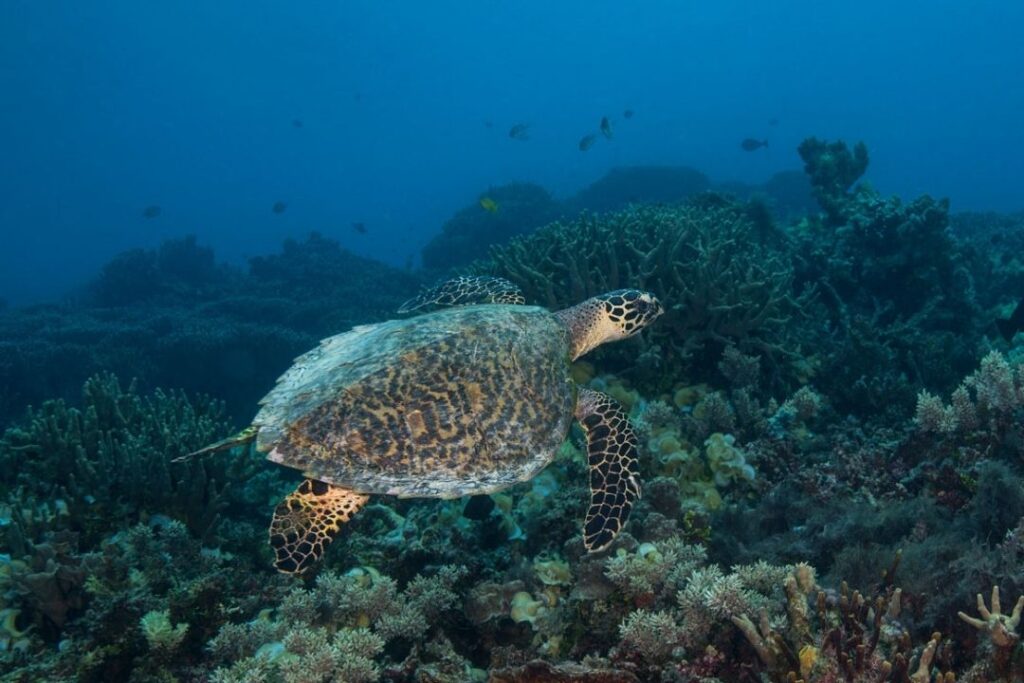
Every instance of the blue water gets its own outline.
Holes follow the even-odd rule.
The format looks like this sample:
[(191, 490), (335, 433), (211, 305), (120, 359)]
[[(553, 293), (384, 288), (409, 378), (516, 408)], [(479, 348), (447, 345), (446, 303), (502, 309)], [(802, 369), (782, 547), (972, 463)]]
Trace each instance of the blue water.
[[(1024, 165), (1024, 50), (1020, 42), (1024, 2), (772, 2), (492, 2), (277, 2), (143, 3), (132, 1), (69, 3), (9, 0), (0, 5), (0, 134), (3, 138), (0, 172), (0, 297), (17, 304), (57, 298), (89, 277), (117, 251), (193, 232), (227, 261), (277, 250), (282, 238), (318, 230), (357, 252), (401, 265), (436, 233), (445, 219), (492, 184), (528, 179), (565, 196), (622, 164), (674, 164), (695, 166), (717, 180), (763, 181), (777, 170), (800, 167), (794, 149), (806, 135), (867, 141), (873, 157), (867, 179), (883, 192), (911, 196), (924, 192), (951, 197), (953, 210), (1020, 210)], [(611, 117), (616, 137), (581, 154), (576, 141), (596, 129), (601, 116)], [(769, 148), (748, 154), (737, 144), (745, 137), (769, 139)], [(511, 140), (507, 130), (518, 122), (531, 124), (529, 142)], [(154, 203), (163, 211), (148, 221), (141, 211)], [(279, 199), (289, 205), (282, 215), (269, 210)], [(366, 235), (351, 230), (352, 222), (366, 223)]]

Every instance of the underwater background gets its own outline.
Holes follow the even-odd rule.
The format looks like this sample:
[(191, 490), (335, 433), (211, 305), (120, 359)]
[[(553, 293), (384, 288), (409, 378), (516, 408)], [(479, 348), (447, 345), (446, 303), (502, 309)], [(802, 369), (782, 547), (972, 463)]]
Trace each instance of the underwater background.
[[(1024, 95), (1023, 4), (1008, 2), (811, 3), (571, 2), (47, 3), (11, 0), (0, 6), (0, 127), (4, 141), (0, 185), (0, 681), (428, 682), (961, 681), (1024, 680), (1019, 621), (1024, 602)], [(276, 573), (266, 531), (275, 507), (303, 478), (250, 448), (182, 458), (249, 425), (274, 381), (322, 338), (398, 317), (399, 306), (425, 288), (456, 275), (505, 278), (532, 304), (558, 310), (620, 287), (652, 291), (667, 310), (637, 337), (599, 348), (571, 366), (574, 381), (617, 399), (637, 430), (643, 496), (609, 549), (588, 554), (581, 536), (590, 480), (584, 435), (575, 427), (551, 464), (531, 480), (490, 495), (444, 501), (374, 496), (331, 545), (321, 566), (301, 578)]]

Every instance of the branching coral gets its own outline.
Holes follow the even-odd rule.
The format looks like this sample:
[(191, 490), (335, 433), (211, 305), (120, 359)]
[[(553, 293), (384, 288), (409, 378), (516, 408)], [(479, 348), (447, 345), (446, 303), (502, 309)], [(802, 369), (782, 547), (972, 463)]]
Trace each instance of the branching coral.
[(177, 515), (186, 521), (193, 532), (203, 537), (216, 530), (220, 512), (227, 503), (224, 493), (229, 481), (248, 478), (256, 460), (246, 457), (172, 463), (174, 459), (223, 435), (228, 429), (220, 403), (201, 397), (191, 401), (181, 392), (156, 391), (152, 396), (140, 396), (133, 385), (123, 391), (114, 375), (100, 375), (85, 382), (82, 408), (74, 408), (59, 400), (46, 402), (37, 410), (31, 410), (23, 425), (9, 429), (0, 442), (0, 485), (8, 491), (19, 485), (19, 496), (63, 501), (71, 510), (60, 522), (89, 533), (106, 530), (122, 519), (135, 519), (142, 511)]
[(921, 432), (949, 436), (954, 435), (972, 441), (981, 440), (997, 448), (1020, 441), (1021, 425), (1020, 415), (1024, 408), (1024, 364), (1012, 365), (999, 351), (992, 351), (982, 359), (979, 369), (964, 379), (963, 383), (952, 393), (950, 405), (945, 405), (940, 398), (924, 390), (919, 393), (914, 421)]
[(794, 291), (791, 267), (778, 249), (758, 238), (756, 226), (740, 206), (708, 200), (675, 207), (642, 206), (603, 216), (584, 215), (570, 223), (555, 223), (493, 250), (489, 261), (478, 265), (475, 270), (504, 277), (520, 285), (529, 300), (552, 307), (563, 307), (601, 292), (626, 287), (640, 287), (655, 292), (668, 308), (665, 316), (650, 330), (649, 343), (660, 346), (664, 362), (679, 364), (708, 347), (723, 348), (730, 345), (766, 355), (766, 364), (779, 364), (795, 352), (784, 335), (787, 323), (804, 312), (810, 293)]
[(865, 172), (869, 163), (867, 147), (861, 142), (857, 143), (851, 151), (843, 141), (837, 141), (830, 143), (811, 137), (803, 141), (798, 148), (798, 152), (805, 165), (805, 171), (810, 180), (815, 198), (826, 212), (833, 223), (841, 223), (844, 209), (847, 202), (847, 193)]

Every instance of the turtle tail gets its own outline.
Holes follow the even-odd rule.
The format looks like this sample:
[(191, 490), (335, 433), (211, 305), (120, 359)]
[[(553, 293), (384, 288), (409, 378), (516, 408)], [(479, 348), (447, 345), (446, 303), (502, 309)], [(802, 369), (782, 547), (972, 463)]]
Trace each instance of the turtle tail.
[(234, 435), (216, 442), (205, 447), (175, 459), (171, 462), (181, 462), (199, 456), (203, 456), (247, 444), (255, 440), (258, 430), (254, 425), (246, 428)]

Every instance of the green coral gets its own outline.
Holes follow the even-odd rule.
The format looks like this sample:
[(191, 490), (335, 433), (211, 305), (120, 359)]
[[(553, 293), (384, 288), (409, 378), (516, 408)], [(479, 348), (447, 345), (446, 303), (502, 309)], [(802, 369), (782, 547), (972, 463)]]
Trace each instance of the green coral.
[(205, 398), (190, 399), (181, 392), (157, 390), (150, 396), (140, 396), (133, 383), (124, 391), (115, 377), (110, 374), (93, 377), (84, 384), (81, 407), (72, 407), (62, 400), (48, 401), (32, 411), (22, 423), (7, 430), (0, 442), (0, 492), (25, 500), (60, 501), (70, 510), (55, 526), (66, 525), (93, 538), (124, 521), (134, 521), (144, 514), (168, 514), (184, 520), (195, 535), (206, 538), (215, 531), (228, 499), (224, 494), (230, 483), (253, 475), (255, 460), (251, 457), (174, 460), (230, 432), (220, 402)]
[(825, 211), (830, 221), (834, 224), (841, 223), (849, 191), (866, 170), (869, 162), (867, 148), (863, 142), (858, 142), (851, 151), (843, 141), (828, 142), (812, 137), (803, 141), (798, 148), (798, 152), (805, 165), (805, 171), (811, 182), (813, 192), (816, 199)]
[[(692, 357), (718, 353), (728, 345), (764, 355), (767, 369), (778, 376), (781, 364), (796, 355), (785, 333), (793, 317), (803, 314), (811, 296), (810, 290), (796, 291), (792, 268), (775, 235), (750, 217), (744, 206), (713, 197), (678, 206), (640, 206), (600, 216), (584, 215), (568, 223), (557, 222), (492, 250), (489, 261), (477, 265), (476, 271), (504, 277), (519, 285), (529, 300), (554, 308), (565, 307), (602, 292), (625, 287), (639, 287), (655, 292), (666, 306), (666, 313), (645, 335), (653, 351), (638, 362), (656, 375), (655, 368), (668, 366), (701, 374), (703, 365), (686, 362)], [(631, 365), (636, 362), (636, 351), (621, 346), (600, 351), (606, 356), (630, 357)]]
[(184, 640), (189, 628), (187, 622), (173, 625), (170, 619), (169, 609), (148, 611), (140, 620), (140, 627), (152, 653), (158, 656), (168, 656), (173, 654), (180, 646)]

